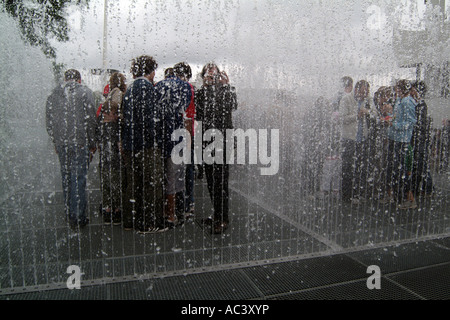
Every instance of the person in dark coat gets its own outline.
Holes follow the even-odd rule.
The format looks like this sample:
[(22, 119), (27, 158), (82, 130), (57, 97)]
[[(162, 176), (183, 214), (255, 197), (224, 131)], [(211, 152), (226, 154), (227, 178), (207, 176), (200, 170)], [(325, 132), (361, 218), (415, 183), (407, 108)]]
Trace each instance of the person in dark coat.
[(61, 168), (62, 183), (66, 212), (71, 228), (83, 227), (88, 224), (86, 187), (88, 167), (91, 158), (96, 149), (96, 113), (93, 92), (87, 87), (81, 84), (81, 76), (78, 70), (70, 69), (65, 72), (63, 84), (56, 87), (48, 98), (46, 104), (46, 125), (47, 131), (53, 143), (60, 162)]
[[(208, 63), (203, 68), (201, 74), (203, 81), (202, 87), (195, 94), (195, 100), (197, 121), (202, 122), (202, 137), (204, 132), (210, 129), (214, 129), (219, 130), (224, 138), (226, 137), (226, 129), (233, 129), (232, 111), (237, 109), (237, 98), (234, 87), (230, 86), (228, 77), (225, 72), (221, 72), (215, 63)], [(209, 220), (212, 224), (212, 233), (217, 234), (223, 233), (227, 229), (229, 222), (229, 189), (228, 185), (229, 173), (229, 165), (226, 160), (227, 159), (225, 150), (224, 149), (222, 161), (215, 161), (211, 164), (205, 163), (204, 166), (208, 189), (214, 209), (213, 217)]]
[(126, 230), (134, 229), (140, 233), (151, 233), (165, 231), (163, 217), (163, 205), (164, 197), (163, 190), (164, 168), (162, 151), (163, 145), (163, 134), (161, 122), (161, 113), (156, 102), (156, 93), (153, 82), (157, 65), (156, 61), (151, 56), (143, 55), (133, 60), (131, 70), (134, 80), (125, 93), (123, 104), (123, 119), (121, 129), (121, 135), (127, 181), (125, 195), (123, 201), (123, 225)]

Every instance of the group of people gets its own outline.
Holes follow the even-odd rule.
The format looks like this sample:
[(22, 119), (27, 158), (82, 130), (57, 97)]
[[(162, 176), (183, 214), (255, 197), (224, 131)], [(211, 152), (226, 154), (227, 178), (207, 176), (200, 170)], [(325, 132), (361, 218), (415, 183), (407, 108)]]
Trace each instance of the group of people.
[[(198, 121), (202, 122), (200, 134), (209, 129), (216, 129), (224, 132), (233, 127), (231, 112), (237, 108), (237, 98), (234, 88), (230, 86), (228, 76), (213, 63), (206, 64), (201, 71), (202, 85), (197, 89), (189, 81), (193, 73), (187, 63), (181, 62), (165, 70), (165, 79), (155, 83), (155, 72), (158, 66), (153, 56), (143, 55), (131, 60), (132, 83), (127, 86), (125, 75), (117, 72), (112, 74), (104, 92), (105, 99), (100, 106), (95, 106), (93, 92), (81, 83), (81, 74), (73, 68), (65, 72), (64, 83), (56, 87), (47, 100), (46, 110), (47, 130), (53, 142), (60, 161), (66, 213), (70, 224), (76, 228), (88, 225), (86, 193), (87, 170), (94, 154), (98, 149), (102, 198), (101, 211), (105, 223), (121, 225), (127, 230), (135, 230), (140, 233), (153, 233), (166, 231), (181, 224), (194, 213), (194, 151), (193, 138), (195, 133), (194, 124)], [(228, 184), (229, 168), (225, 161), (202, 165), (207, 179), (207, 184), (214, 211), (204, 222), (211, 226), (212, 233), (221, 234), (228, 228)], [(192, 162), (179, 164), (171, 160), (174, 147), (181, 142), (185, 142)], [(173, 138), (173, 133), (184, 128), (189, 134)]]
[(370, 85), (366, 80), (359, 80), (354, 86), (352, 77), (341, 78), (343, 91), (336, 101), (334, 117), (340, 124), (340, 153), (342, 164), (342, 201), (358, 203), (375, 195), (379, 196), (380, 203), (396, 203), (400, 209), (413, 209), (417, 207), (414, 195), (431, 194), (433, 189), (431, 177), (428, 166), (428, 160), (430, 144), (431, 119), (427, 114), (427, 105), (424, 100), (427, 89), (423, 81), (398, 80), (394, 86), (381, 87), (374, 93), (373, 100), (370, 96)]

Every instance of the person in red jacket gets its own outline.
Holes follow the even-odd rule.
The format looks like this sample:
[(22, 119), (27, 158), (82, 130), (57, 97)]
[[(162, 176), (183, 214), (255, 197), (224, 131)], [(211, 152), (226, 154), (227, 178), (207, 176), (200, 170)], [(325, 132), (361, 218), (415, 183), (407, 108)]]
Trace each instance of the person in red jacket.
[(195, 174), (194, 153), (194, 134), (195, 130), (194, 126), (195, 122), (195, 112), (196, 114), (194, 99), (195, 89), (193, 85), (188, 81), (191, 79), (192, 75), (191, 67), (187, 63), (181, 62), (175, 65), (173, 69), (175, 76), (188, 83), (191, 89), (191, 97), (188, 108), (186, 110), (184, 116), (184, 122), (186, 130), (190, 133), (191, 139), (191, 163), (186, 165), (185, 176), (185, 183), (184, 206), (185, 218), (190, 218), (194, 213), (194, 178)]

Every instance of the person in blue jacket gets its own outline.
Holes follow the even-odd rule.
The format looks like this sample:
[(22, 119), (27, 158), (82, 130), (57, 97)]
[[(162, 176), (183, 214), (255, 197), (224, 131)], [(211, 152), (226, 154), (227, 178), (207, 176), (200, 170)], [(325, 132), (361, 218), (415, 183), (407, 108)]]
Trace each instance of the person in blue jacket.
[(123, 99), (122, 146), (124, 153), (124, 160), (127, 174), (126, 189), (123, 201), (123, 225), (125, 229), (134, 229), (140, 233), (144, 233), (165, 231), (163, 223), (163, 173), (164, 169), (162, 152), (163, 144), (163, 133), (161, 123), (161, 113), (157, 105), (156, 92), (153, 83), (157, 63), (151, 56), (144, 55), (132, 60), (131, 72), (135, 81), (128, 88)]
[(406, 209), (415, 207), (415, 203), (411, 201), (404, 201), (405, 191), (410, 189), (408, 185), (410, 183), (405, 165), (406, 157), (411, 140), (416, 119), (415, 109), (417, 104), (411, 95), (412, 86), (410, 81), (406, 80), (399, 80), (396, 85), (396, 100), (393, 112), (393, 118), (384, 122), (388, 127), (387, 134), (388, 138), (387, 171), (388, 184), (390, 187), (390, 196), (394, 201), (398, 203), (400, 207)]
[(178, 139), (172, 139), (172, 135), (176, 130), (185, 128), (184, 121), (184, 115), (190, 103), (192, 94), (190, 85), (175, 75), (168, 72), (165, 79), (157, 83), (155, 87), (158, 108), (161, 113), (161, 120), (163, 135), (163, 154), (165, 166), (165, 184), (164, 188), (167, 202), (165, 208), (165, 221), (167, 226), (171, 228), (177, 225), (184, 214), (185, 169), (185, 163), (175, 163), (172, 158), (172, 152), (175, 146), (182, 142), (183, 138), (181, 135)]

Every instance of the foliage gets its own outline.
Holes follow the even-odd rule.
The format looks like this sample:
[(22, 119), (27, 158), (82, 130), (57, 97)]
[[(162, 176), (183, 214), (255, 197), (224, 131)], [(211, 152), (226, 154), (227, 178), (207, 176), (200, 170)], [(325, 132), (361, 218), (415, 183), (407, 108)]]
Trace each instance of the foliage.
[(52, 58), (56, 58), (56, 53), (49, 40), (53, 38), (61, 42), (65, 42), (69, 40), (69, 29), (67, 20), (65, 16), (65, 9), (70, 5), (74, 5), (81, 6), (88, 5), (89, 0), (1, 0), (2, 10), (7, 13), (17, 21), (23, 40), (33, 46), (39, 46), (47, 57)]

